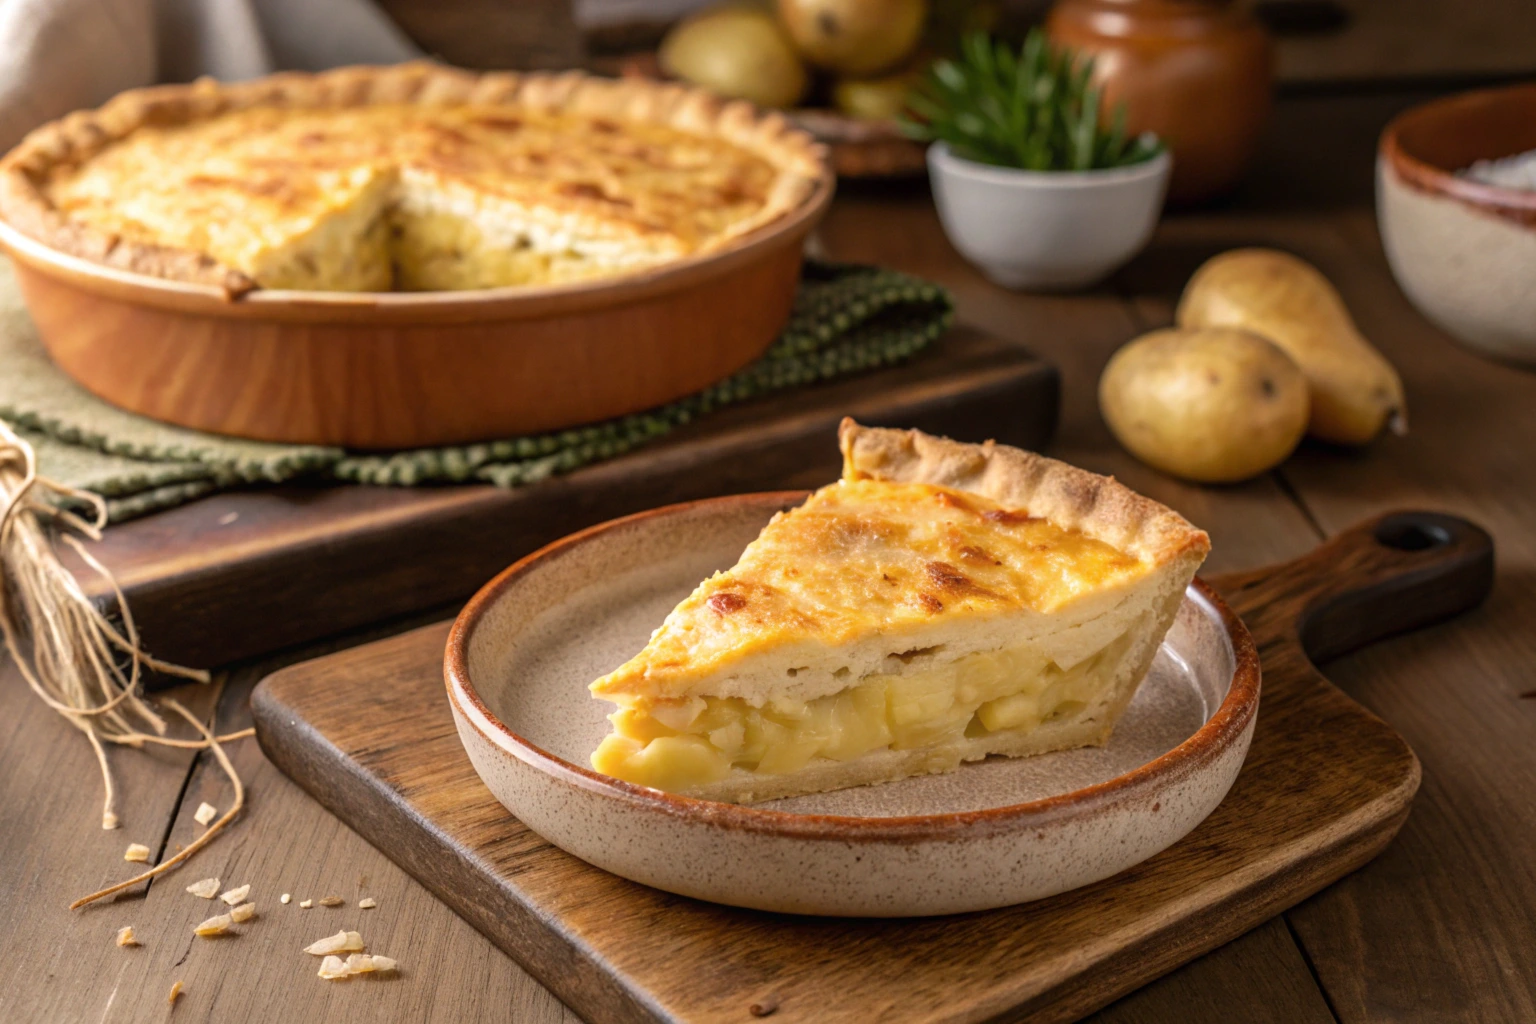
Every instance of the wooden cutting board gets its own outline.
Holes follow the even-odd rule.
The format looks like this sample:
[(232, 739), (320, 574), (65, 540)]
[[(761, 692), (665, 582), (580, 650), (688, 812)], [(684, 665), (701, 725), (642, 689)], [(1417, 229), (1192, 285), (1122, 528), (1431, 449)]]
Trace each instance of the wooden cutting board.
[(1322, 678), (1307, 657), (1329, 658), (1385, 636), (1447, 617), (1482, 601), (1492, 582), (1493, 552), (1489, 535), (1461, 519), (1405, 512), (1354, 527), (1299, 561), (1213, 580), (1248, 624), (1260, 649), (1264, 679), (1258, 726), (1246, 765), (1222, 806), (1176, 846), (1112, 879), (1051, 899), (992, 912), (906, 921), (806, 919), (720, 907), (656, 891), (604, 873), (553, 848), (509, 815), (479, 782), (459, 743), (444, 695), (441, 668), (446, 622), (288, 668), (263, 681), (252, 696), (261, 747), (279, 767), (457, 911), (591, 1022), (746, 1022), (770, 1006), (783, 1022), (1069, 1020), (1083, 1015), (1250, 929), (1369, 860), (1397, 834), (1419, 784), (1419, 762), (1399, 734)]
[(973, 441), (990, 437), (1025, 448), (1042, 448), (1054, 430), (1059, 398), (1057, 370), (1016, 346), (962, 325), (913, 359), (898, 366), (773, 395), (718, 411), (631, 453), (520, 489), (504, 490), (486, 485), (425, 487), (295, 486), (225, 493), (109, 529), (94, 552), (118, 576), (149, 649), (162, 658), (194, 666), (219, 665), (387, 619), (458, 602), (510, 561), (579, 527), (657, 505), (736, 492), (815, 486), (836, 475), (841, 463), (835, 427), (844, 414), (872, 424), (911, 427)]

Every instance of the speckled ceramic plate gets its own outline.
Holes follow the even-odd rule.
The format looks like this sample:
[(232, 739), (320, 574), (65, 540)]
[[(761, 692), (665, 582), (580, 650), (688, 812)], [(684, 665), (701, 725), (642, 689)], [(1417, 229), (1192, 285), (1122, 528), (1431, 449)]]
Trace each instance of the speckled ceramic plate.
[(985, 909), (1042, 898), (1114, 875), (1180, 840), (1216, 807), (1231, 787), (1249, 747), (1259, 700), (1259, 662), (1247, 630), (1211, 589), (1197, 579), (1138, 694), (1105, 747), (1016, 759), (991, 758), (948, 774), (746, 806), (691, 799), (615, 780), (588, 769), (588, 755), (607, 731), (608, 704), (591, 699), (586, 684), (638, 651), (669, 610), (704, 577), (733, 563), (774, 512), (798, 504), (803, 493), (737, 496), (673, 506), (606, 523), (556, 542), (515, 564), (482, 589), (457, 618), (444, 656), (447, 690), (462, 741), (481, 779), (511, 812), (555, 845), (601, 868), (661, 889), (720, 903), (802, 914), (857, 916), (931, 915)]

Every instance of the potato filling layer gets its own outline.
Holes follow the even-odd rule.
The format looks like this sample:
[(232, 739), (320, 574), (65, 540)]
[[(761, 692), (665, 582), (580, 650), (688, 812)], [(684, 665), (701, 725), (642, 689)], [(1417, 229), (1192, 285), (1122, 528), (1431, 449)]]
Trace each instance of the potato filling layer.
[(734, 767), (769, 775), (797, 772), (817, 757), (847, 762), (876, 750), (953, 749), (957, 765), (962, 740), (993, 734), (1030, 732), (1044, 722), (1074, 714), (1100, 695), (1114, 678), (1134, 631), (1064, 671), (1031, 644), (978, 653), (940, 664), (931, 652), (912, 652), (891, 658), (897, 671), (869, 675), (840, 692), (803, 703), (771, 702), (759, 709), (738, 698), (697, 697), (634, 704), (608, 716), (615, 729), (591, 755), (597, 771), (640, 785), (681, 792), (725, 778)]
[[(572, 281), (620, 271), (665, 259), (666, 253), (609, 254), (607, 259), (585, 249), (602, 248), (602, 239), (581, 239), (532, 230), (499, 238), (482, 230), (484, 224), (453, 212), (397, 209), (391, 212), (389, 257), (395, 269), (394, 290), (411, 291), (457, 290)], [(501, 224), (502, 235), (507, 235), (508, 224)]]

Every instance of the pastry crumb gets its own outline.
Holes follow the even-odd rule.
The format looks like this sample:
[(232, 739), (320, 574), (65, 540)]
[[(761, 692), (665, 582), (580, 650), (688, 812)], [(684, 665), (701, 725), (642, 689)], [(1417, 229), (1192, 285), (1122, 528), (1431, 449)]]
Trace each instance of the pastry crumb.
[(306, 899), (301, 901), (299, 905), (302, 909), (310, 909), (313, 905), (313, 899)]
[(343, 905), (344, 901), (340, 896), (327, 896), (322, 898), (318, 901), (321, 906), (328, 907), (335, 907)]
[(118, 931), (116, 938), (116, 944), (120, 947), (136, 946), (140, 945), (132, 926), (125, 926)]
[(208, 918), (194, 928), (194, 934), (203, 937), (210, 937), (225, 934), (233, 922), (230, 914), (223, 914)]
[(255, 908), (254, 903), (247, 902), (236, 906), (231, 910), (230, 915), (233, 922), (238, 923), (243, 923), (248, 921), (255, 915)]
[(358, 907), (361, 909), (373, 909), (377, 907), (377, 903), (375, 899), (371, 897), (362, 898), (358, 903)]
[(186, 887), (186, 892), (205, 899), (213, 899), (220, 889), (220, 882), (218, 878), (206, 878)]
[(171, 1005), (174, 1006), (178, 997), (181, 993), (183, 989), (183, 982), (177, 979), (173, 984), (170, 990), (167, 1002)]
[(347, 958), (346, 966), (350, 974), (357, 974), (392, 971), (396, 969), (396, 961), (390, 957), (360, 953), (354, 953)]
[(292, 898), (290, 893), (283, 893), (280, 897), (280, 903), (286, 905), (290, 903)]
[(249, 883), (235, 888), (231, 889), (223, 893), (219, 898), (228, 905), (234, 906), (245, 901), (251, 887)]
[(359, 932), (342, 930), (338, 934), (315, 941), (303, 951), (313, 955), (321, 956), (341, 952), (360, 952), (366, 948)]
[(127, 848), (123, 856), (124, 861), (144, 863), (148, 861), (151, 851), (147, 846), (137, 843), (130, 843)]
[(207, 826), (218, 814), (217, 808), (206, 802), (201, 802), (193, 816), (195, 821), (200, 825)]
[(336, 980), (350, 976), (346, 965), (338, 956), (328, 955), (322, 961), (318, 973), (319, 977), (329, 980)]
[(392, 958), (358, 952), (350, 954), (343, 963), (337, 956), (326, 956), (321, 967), (320, 976), (329, 980), (335, 980), (343, 977), (396, 970), (397, 962)]

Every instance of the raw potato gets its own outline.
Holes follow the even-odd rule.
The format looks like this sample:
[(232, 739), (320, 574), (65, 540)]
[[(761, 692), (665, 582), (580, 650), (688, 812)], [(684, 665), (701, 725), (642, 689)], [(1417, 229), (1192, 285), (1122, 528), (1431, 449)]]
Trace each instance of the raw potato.
[(905, 110), (908, 97), (913, 89), (922, 79), (922, 67), (905, 67), (898, 71), (877, 78), (852, 78), (839, 80), (833, 85), (832, 94), (833, 102), (838, 111), (847, 116), (867, 120), (894, 120)]
[(743, 5), (730, 5), (705, 10), (682, 21), (664, 38), (657, 57), (665, 73), (728, 97), (744, 99), (764, 107), (791, 107), (804, 95), (809, 77), (783, 28), (769, 11)]
[(1320, 439), (1340, 444), (1363, 445), (1377, 436), (1386, 425), (1398, 433), (1406, 432), (1406, 402), (1400, 378), (1389, 362), (1360, 334), (1336, 289), (1316, 268), (1296, 257), (1280, 251), (1254, 248), (1230, 251), (1212, 258), (1198, 270), (1186, 287), (1178, 307), (1177, 322), (1182, 328), (1229, 327), (1253, 331), (1282, 348), (1301, 368), (1307, 378), (1311, 403), (1309, 434)]
[(1175, 329), (1154, 331), (1128, 343), (1113, 356), (1100, 379), (1099, 398), (1103, 416), (1120, 443), (1141, 461), (1176, 476), (1198, 482), (1235, 482), (1260, 474), (1284, 460), (1300, 441), (1308, 422), (1309, 404), (1306, 378), (1294, 361), (1275, 345), (1252, 333), (1227, 328)]
[(927, 0), (778, 0), (778, 14), (799, 52), (814, 65), (845, 76), (862, 77), (874, 75), (894, 66), (913, 52), (920, 40), (927, 15)]

